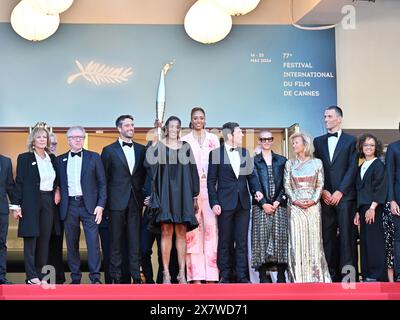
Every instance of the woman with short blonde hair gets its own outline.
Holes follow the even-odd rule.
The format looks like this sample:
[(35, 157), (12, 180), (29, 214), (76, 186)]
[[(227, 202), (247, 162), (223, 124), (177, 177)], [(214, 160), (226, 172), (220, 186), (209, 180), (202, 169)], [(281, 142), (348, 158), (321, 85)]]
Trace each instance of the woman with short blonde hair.
[(306, 157), (310, 157), (313, 158), (314, 150), (314, 148), (311, 136), (303, 132), (296, 132), (289, 137), (290, 144), (294, 145), (293, 144), (294, 139), (299, 137), (302, 139), (304, 147), (304, 153)]

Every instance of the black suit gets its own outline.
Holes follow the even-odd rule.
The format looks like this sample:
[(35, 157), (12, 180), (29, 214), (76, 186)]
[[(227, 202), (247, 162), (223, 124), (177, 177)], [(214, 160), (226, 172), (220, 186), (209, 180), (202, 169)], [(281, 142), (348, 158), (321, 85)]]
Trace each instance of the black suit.
[(356, 196), (355, 181), (358, 165), (357, 161), (356, 140), (354, 137), (343, 132), (340, 136), (331, 161), (328, 148), (328, 136), (324, 135), (314, 139), (315, 152), (314, 156), (323, 162), (325, 180), (323, 189), (329, 191), (332, 195), (335, 191), (339, 191), (343, 193), (343, 197), (337, 206), (328, 206), (321, 198), (322, 212), (322, 232), (325, 255), (333, 281), (340, 281), (343, 266), (352, 266), (356, 269), (357, 261), (356, 234), (356, 229), (353, 223), (355, 212), (355, 200)]
[[(387, 201), (396, 201), (400, 206), (400, 140), (389, 144), (387, 149), (386, 158), (386, 169), (388, 184), (388, 192)], [(400, 279), (400, 216), (396, 215), (392, 215), (394, 226), (394, 264), (396, 279)]]
[[(16, 205), (20, 205), (22, 210), (22, 217), (19, 221), (18, 236), (24, 238), (24, 259), (27, 279), (42, 277), (41, 272), (43, 266), (47, 264), (49, 246), (49, 242), (52, 230), (54, 224), (56, 234), (60, 236), (60, 221), (55, 209), (54, 198), (54, 193), (57, 183), (57, 177), (54, 182), (53, 191), (47, 192), (40, 191), (40, 176), (38, 167), (34, 153), (28, 152), (18, 155), (17, 164), (17, 168), (16, 183), (12, 201)], [(50, 154), (50, 158), (54, 169), (56, 172), (56, 159), (54, 155)]]
[(0, 155), (0, 282), (5, 281), (6, 277), (7, 246), (6, 245), (8, 229), (9, 215), (9, 209), (7, 195), (10, 200), (12, 198), (12, 194), (14, 187), (14, 183), (12, 171), (12, 166), (11, 159)]
[(128, 256), (130, 272), (135, 282), (140, 281), (140, 229), (141, 219), (144, 197), (142, 191), (146, 175), (146, 171), (143, 165), (146, 150), (144, 146), (133, 142), (135, 157), (135, 164), (132, 173), (130, 172), (127, 160), (121, 145), (118, 139), (116, 142), (104, 148), (101, 155), (105, 170), (107, 180), (108, 198), (107, 207), (110, 211), (111, 243), (110, 273), (115, 282), (119, 282), (121, 278), (122, 253), (121, 248), (124, 227), (126, 232), (128, 247)]
[(98, 226), (95, 221), (94, 211), (97, 206), (105, 208), (107, 195), (105, 174), (103, 165), (100, 157), (97, 153), (85, 150), (82, 150), (82, 160), (81, 167), (80, 184), (82, 191), (82, 196), (78, 198), (69, 194), (69, 185), (74, 181), (69, 181), (67, 172), (68, 162), (70, 158), (70, 153), (68, 152), (58, 157), (57, 162), (60, 189), (61, 193), (60, 216), (64, 222), (67, 247), (67, 254), (68, 262), (71, 273), (71, 279), (75, 282), (80, 282), (81, 278), (79, 250), (80, 226), (80, 221), (82, 221), (87, 245), (88, 255), (89, 276), (92, 282), (100, 279), (100, 271), (101, 261)]
[[(378, 159), (375, 159), (366, 171), (362, 180), (361, 177), (360, 168), (358, 172), (356, 181), (357, 197), (357, 206), (360, 217), (360, 249), (361, 271), (363, 279), (369, 278), (380, 281), (387, 281), (384, 232), (382, 216), (387, 194), (387, 181), (384, 164)], [(375, 210), (375, 221), (371, 224), (366, 224), (365, 219), (366, 212), (370, 207), (373, 202), (379, 203)]]
[[(238, 150), (241, 160), (239, 177), (237, 178), (229, 160), (225, 145), (210, 152), (207, 183), (210, 207), (212, 208), (216, 205), (221, 205), (221, 213), (218, 217), (218, 239), (217, 262), (221, 278), (227, 280), (231, 278), (235, 270), (237, 279), (240, 280), (248, 278), (247, 253), (247, 239), (251, 202), (248, 186), (248, 182), (252, 192), (261, 191), (257, 177), (254, 173), (254, 164), (247, 150), (239, 148)], [(233, 251), (235, 256), (232, 256)]]

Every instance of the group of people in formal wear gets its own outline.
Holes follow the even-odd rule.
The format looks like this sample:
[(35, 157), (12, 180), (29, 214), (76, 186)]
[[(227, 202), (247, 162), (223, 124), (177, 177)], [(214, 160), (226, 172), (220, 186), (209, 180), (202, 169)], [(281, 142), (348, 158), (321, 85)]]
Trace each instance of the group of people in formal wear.
[(64, 235), (67, 248), (67, 259), (72, 284), (80, 284), (82, 276), (79, 244), (82, 225), (86, 240), (89, 277), (92, 284), (102, 284), (100, 272), (103, 263), (106, 283), (155, 283), (151, 259), (153, 243), (157, 240), (159, 268), (156, 283), (250, 283), (249, 270), (256, 269), (261, 283), (272, 282), (271, 271), (277, 271), (277, 282), (321, 282), (358, 281), (360, 273), (362, 281), (400, 281), (400, 140), (388, 146), (384, 165), (382, 144), (373, 134), (364, 134), (357, 139), (341, 130), (343, 111), (338, 106), (329, 106), (323, 114), (327, 133), (314, 139), (304, 132), (297, 132), (289, 137), (294, 156), (291, 160), (272, 151), (275, 136), (268, 130), (260, 130), (255, 156), (242, 146), (243, 133), (238, 122), (228, 122), (223, 125), (221, 139), (205, 129), (206, 112), (199, 106), (191, 110), (190, 132), (181, 137), (181, 120), (175, 116), (169, 117), (163, 127), (157, 121), (154, 137), (146, 146), (134, 142), (134, 118), (130, 115), (120, 115), (115, 124), (119, 134), (117, 141), (105, 147), (100, 154), (84, 149), (85, 129), (80, 126), (70, 127), (66, 133), (70, 151), (55, 157), (56, 138), (45, 125), (35, 126), (28, 136), (28, 151), (18, 156), (15, 181), (10, 158), (0, 156), (0, 284), (11, 284), (6, 277), (6, 243), (9, 209), (19, 222), (18, 236), (23, 238), (23, 251), (27, 284), (38, 285), (48, 283), (46, 265), (55, 266), (57, 284), (65, 282), (62, 255)]

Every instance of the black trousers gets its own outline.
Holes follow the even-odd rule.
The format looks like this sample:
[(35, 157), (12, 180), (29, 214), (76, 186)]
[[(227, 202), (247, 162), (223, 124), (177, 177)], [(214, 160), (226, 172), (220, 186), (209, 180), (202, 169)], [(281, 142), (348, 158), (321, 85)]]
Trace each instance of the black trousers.
[(247, 252), (248, 228), (250, 216), (250, 209), (244, 209), (238, 200), (238, 206), (235, 210), (223, 211), (218, 217), (218, 237), (217, 264), (222, 278), (229, 279), (234, 275), (236, 270), (236, 276), (238, 280), (245, 278), (248, 278), (248, 273)]
[(42, 271), (43, 266), (47, 265), (49, 249), (49, 243), (52, 231), (54, 216), (56, 213), (53, 195), (53, 192), (41, 192), (39, 219), (39, 237), (24, 237), (24, 260), (26, 275), (28, 280), (30, 279), (37, 278), (42, 279), (44, 275)]
[[(129, 270), (130, 275), (134, 279), (140, 279), (140, 234), (141, 212), (132, 193), (129, 200), (128, 207), (124, 210), (110, 210), (110, 247), (111, 251), (110, 258), (110, 274), (113, 279), (121, 279), (122, 275), (123, 252), (122, 243), (127, 243)], [(125, 232), (126, 240), (123, 238)]]
[(9, 215), (7, 214), (0, 214), (0, 280), (2, 280), (6, 279), (6, 274), (7, 252), (7, 246), (6, 246), (8, 230), (9, 220)]
[(63, 247), (64, 229), (64, 225), (62, 220), (60, 224), (61, 230), (61, 235), (54, 234), (54, 229), (50, 239), (48, 264), (54, 266), (56, 273), (56, 284), (62, 284), (66, 281), (65, 276), (64, 264), (63, 259)]
[(88, 257), (89, 277), (91, 281), (100, 280), (100, 275), (101, 259), (98, 226), (95, 221), (95, 215), (87, 211), (82, 198), (78, 200), (70, 197), (69, 202), (68, 214), (64, 222), (67, 250), (67, 257), (69, 268), (71, 272), (71, 279), (74, 281), (81, 281), (80, 258), (79, 252), (80, 228), (80, 223), (82, 220), (83, 230), (84, 230), (87, 247)]
[(365, 214), (371, 205), (369, 205), (359, 207), (360, 221), (360, 251), (361, 273), (364, 280), (367, 278), (379, 281), (387, 281), (387, 272), (385, 252), (385, 244), (383, 223), (382, 216), (382, 210), (383, 208), (380, 204), (375, 211), (375, 221), (371, 224), (366, 224), (365, 219)]
[(393, 222), (394, 226), (394, 270), (396, 278), (396, 279), (400, 277), (400, 216), (394, 215), (392, 215)]
[(356, 272), (356, 279), (358, 274), (357, 261), (358, 261), (357, 244), (357, 229), (353, 222), (356, 210), (356, 205), (354, 201), (341, 201), (338, 206), (327, 206), (321, 199), (322, 211), (322, 233), (324, 250), (329, 269), (330, 274), (334, 282), (340, 282), (346, 273), (341, 271), (347, 266), (353, 267)]

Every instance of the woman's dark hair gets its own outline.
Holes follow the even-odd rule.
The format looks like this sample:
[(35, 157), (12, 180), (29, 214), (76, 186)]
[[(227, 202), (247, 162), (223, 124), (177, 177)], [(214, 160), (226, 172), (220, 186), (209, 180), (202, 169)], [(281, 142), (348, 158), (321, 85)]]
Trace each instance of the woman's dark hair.
[(376, 138), (373, 134), (365, 133), (366, 134), (362, 134), (358, 139), (357, 145), (357, 149), (360, 158), (365, 158), (365, 154), (363, 152), (363, 144), (364, 144), (366, 140), (370, 139), (374, 140), (375, 144), (375, 153), (374, 153), (376, 157), (380, 157), (383, 153), (383, 145), (381, 141)]
[[(191, 114), (190, 119), (193, 119), (192, 118), (194, 113), (198, 111), (202, 112), (204, 116), (206, 115), (204, 109), (200, 107), (193, 107), (191, 111)], [(191, 120), (190, 120), (189, 127), (191, 129), (193, 129), (193, 125)]]
[(180, 124), (178, 125), (181, 126), (181, 122), (180, 118), (179, 118), (176, 116), (170, 116), (166, 121), (164, 127), (162, 128), (163, 134), (166, 138), (168, 135), (168, 127), (170, 122), (172, 121), (176, 121)]

